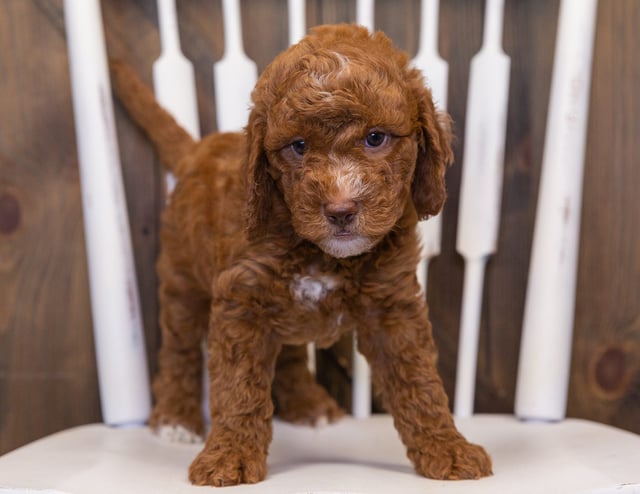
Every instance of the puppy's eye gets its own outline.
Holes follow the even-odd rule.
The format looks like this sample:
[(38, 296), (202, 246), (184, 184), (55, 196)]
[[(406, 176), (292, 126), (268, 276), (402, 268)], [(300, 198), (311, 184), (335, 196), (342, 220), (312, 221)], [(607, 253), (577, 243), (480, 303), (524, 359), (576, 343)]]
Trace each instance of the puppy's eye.
[(382, 132), (375, 131), (370, 133), (366, 136), (365, 141), (366, 147), (372, 148), (376, 148), (381, 146), (386, 143), (388, 139), (388, 135)]
[(290, 146), (290, 148), (296, 155), (301, 156), (304, 154), (307, 149), (306, 141), (302, 140), (301, 140), (293, 142)]

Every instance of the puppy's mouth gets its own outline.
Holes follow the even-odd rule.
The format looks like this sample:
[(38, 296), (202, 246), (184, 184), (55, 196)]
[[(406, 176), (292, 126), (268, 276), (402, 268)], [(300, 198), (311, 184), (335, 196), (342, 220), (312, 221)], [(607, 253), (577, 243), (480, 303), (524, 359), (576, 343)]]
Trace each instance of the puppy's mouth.
[(347, 230), (340, 230), (318, 242), (318, 246), (326, 253), (337, 258), (345, 258), (359, 255), (371, 249), (376, 242), (371, 238), (357, 234)]

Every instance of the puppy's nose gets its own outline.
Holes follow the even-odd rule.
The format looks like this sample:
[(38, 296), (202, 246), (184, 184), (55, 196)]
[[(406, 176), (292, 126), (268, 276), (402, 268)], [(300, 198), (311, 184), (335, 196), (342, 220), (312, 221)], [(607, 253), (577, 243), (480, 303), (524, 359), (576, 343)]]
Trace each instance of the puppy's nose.
[(358, 204), (354, 201), (343, 201), (345, 202), (329, 203), (324, 206), (324, 212), (325, 216), (330, 223), (342, 227), (346, 226), (353, 222), (356, 217), (358, 210)]

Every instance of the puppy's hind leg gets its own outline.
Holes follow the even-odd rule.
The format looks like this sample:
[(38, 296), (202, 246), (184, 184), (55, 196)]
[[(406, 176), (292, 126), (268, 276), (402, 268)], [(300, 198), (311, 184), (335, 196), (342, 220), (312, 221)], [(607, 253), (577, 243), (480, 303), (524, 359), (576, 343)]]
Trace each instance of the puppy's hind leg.
[(335, 421), (343, 416), (344, 412), (337, 403), (315, 379), (307, 367), (307, 352), (304, 346), (288, 346), (283, 346), (277, 361), (272, 393), (276, 407), (276, 413), (280, 419), (293, 423), (319, 425)]
[(203, 365), (202, 344), (209, 318), (209, 299), (188, 280), (176, 274), (164, 277), (160, 289), (162, 343), (158, 356), (158, 373), (153, 383), (155, 403), (148, 425), (159, 435), (178, 442), (200, 442), (204, 434), (204, 425), (202, 407), (202, 379)]

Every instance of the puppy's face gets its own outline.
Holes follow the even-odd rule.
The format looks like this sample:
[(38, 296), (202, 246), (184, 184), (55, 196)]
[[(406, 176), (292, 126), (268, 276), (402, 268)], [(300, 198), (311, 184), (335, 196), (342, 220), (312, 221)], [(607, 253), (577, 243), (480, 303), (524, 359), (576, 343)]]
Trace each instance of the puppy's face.
[[(298, 72), (294, 83), (285, 96), (269, 110), (269, 121), (264, 144), (268, 159), (290, 212), (293, 227), (298, 235), (314, 243), (327, 253), (335, 257), (353, 256), (368, 250), (390, 231), (402, 214), (410, 192), (411, 180), (415, 166), (418, 146), (405, 96), (396, 90), (397, 83), (375, 74), (362, 60), (353, 60), (340, 53), (328, 51), (309, 59), (315, 67), (304, 68)], [(316, 72), (319, 65), (325, 72)]]
[(304, 125), (297, 126), (292, 143), (268, 149), (269, 160), (279, 172), (281, 189), (290, 212), (294, 229), (298, 235), (316, 244), (327, 253), (335, 257), (353, 256), (368, 250), (390, 231), (402, 214), (409, 194), (417, 147), (414, 138), (387, 125), (373, 125), (366, 120), (345, 125), (341, 130), (339, 142), (333, 139), (331, 129), (321, 126), (303, 133)]
[[(255, 104), (249, 124), (250, 161), (253, 165), (254, 191), (266, 203), (272, 202), (274, 193), (283, 201), (290, 215), (290, 221), (297, 235), (318, 245), (324, 252), (339, 258), (357, 255), (369, 250), (394, 227), (412, 199), (412, 188), (416, 182), (416, 167), (421, 175), (434, 175), (426, 181), (437, 181), (423, 193), (444, 196), (443, 181), (444, 165), (450, 156), (439, 157), (434, 170), (425, 170), (426, 153), (443, 154), (432, 142), (441, 141), (449, 154), (448, 141), (439, 125), (429, 95), (417, 73), (407, 68), (406, 56), (393, 49), (387, 38), (380, 34), (370, 37), (364, 29), (353, 26), (323, 27), (276, 59), (263, 75), (253, 95)], [(424, 114), (429, 113), (431, 130), (425, 131)], [(268, 226), (269, 218), (265, 215), (262, 224), (252, 225), (258, 229)], [(437, 212), (428, 208), (418, 213), (423, 216)], [(259, 190), (266, 185), (269, 191)], [(437, 134), (434, 140), (429, 132)]]

